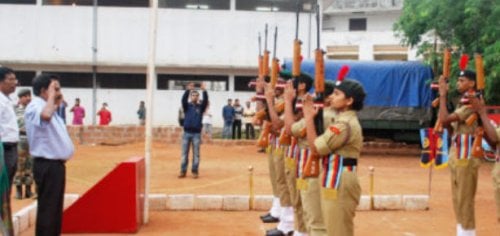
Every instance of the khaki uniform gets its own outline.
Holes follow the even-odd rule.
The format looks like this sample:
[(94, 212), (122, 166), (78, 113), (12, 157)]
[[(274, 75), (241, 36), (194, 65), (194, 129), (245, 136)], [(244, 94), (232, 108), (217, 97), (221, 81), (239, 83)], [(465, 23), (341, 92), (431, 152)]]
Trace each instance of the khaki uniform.
[[(497, 209), (497, 218), (500, 223), (500, 144), (497, 144), (496, 151), (496, 162), (492, 171), (493, 184)], [(499, 139), (500, 141), (500, 126), (496, 131), (497, 135), (497, 139)]]
[(322, 169), (320, 177), (321, 190), (322, 210), (327, 232), (329, 236), (347, 236), (354, 235), (354, 229), (353, 220), (355, 215), (355, 211), (360, 199), (361, 194), (361, 190), (356, 173), (357, 161), (360, 155), (363, 140), (361, 127), (355, 111), (350, 110), (338, 114), (335, 118), (335, 121), (326, 129), (324, 133), (315, 140), (315, 145), (318, 152), (321, 156), (325, 156), (322, 161)]
[(453, 205), (457, 224), (461, 225), (463, 229), (468, 230), (475, 229), (474, 206), (474, 201), (477, 187), (478, 175), (478, 169), (481, 163), (481, 158), (472, 157), (471, 153), (472, 139), (474, 136), (474, 132), (477, 126), (477, 121), (469, 127), (465, 122), (465, 121), (473, 111), (465, 106), (459, 106), (453, 113), (459, 116), (460, 121), (452, 123), (453, 132), (449, 154), (450, 159), (449, 164), (451, 173), (452, 195)]
[(303, 212), (302, 201), (300, 195), (300, 191), (296, 187), (296, 156), (298, 152), (297, 140), (294, 136), (292, 139), (291, 145), (286, 149), (285, 154), (285, 170), (286, 180), (290, 196), (291, 203), (294, 210), (294, 229), (299, 232), (307, 232), (306, 226), (304, 221)]
[(13, 182), (13, 184), (17, 186), (28, 185), (32, 185), (33, 181), (33, 175), (32, 170), (33, 162), (31, 157), (29, 153), (29, 146), (27, 138), (25, 131), (25, 127), (24, 118), (25, 108), (21, 105), (16, 105), (15, 110), (18, 124), (20, 132), (20, 139), (18, 143), (18, 155), (17, 170)]
[(279, 144), (279, 134), (281, 133), (276, 133), (274, 140), (269, 140), (274, 146), (273, 158), (276, 181), (277, 192), (280, 199), (280, 203), (281, 207), (288, 207), (292, 205), (289, 191), (286, 178), (285, 169), (285, 165), (284, 152), (287, 147)]
[[(304, 214), (303, 215), (307, 230), (311, 236), (322, 235), (326, 235), (326, 229), (321, 209), (321, 198), (319, 178), (303, 178), (303, 169), (311, 153), (310, 152), (308, 144), (303, 132), (305, 125), (305, 120), (303, 119), (293, 124), (292, 131), (293, 136), (297, 138), (298, 152), (299, 152), (296, 159), (296, 176), (297, 188), (300, 192)], [(328, 109), (323, 110), (325, 127), (334, 120), (335, 114), (332, 110)]]

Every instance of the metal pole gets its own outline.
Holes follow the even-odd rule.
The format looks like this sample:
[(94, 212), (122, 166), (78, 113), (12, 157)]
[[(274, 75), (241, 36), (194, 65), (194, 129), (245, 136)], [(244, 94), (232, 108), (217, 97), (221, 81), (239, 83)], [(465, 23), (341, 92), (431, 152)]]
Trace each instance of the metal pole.
[(145, 132), (145, 170), (144, 211), (144, 223), (148, 223), (148, 218), (149, 204), (148, 199), (149, 195), (150, 175), (150, 161), (151, 157), (152, 137), (152, 125), (153, 117), (154, 113), (152, 104), (153, 104), (154, 91), (156, 83), (155, 58), (156, 49), (157, 27), (158, 0), (150, 0), (150, 11), (149, 34), (149, 50), (148, 54), (147, 77), (147, 84), (146, 109), (147, 113), (146, 117)]
[(369, 167), (370, 185), (369, 193), (370, 197), (370, 210), (373, 210), (374, 208), (374, 167), (372, 166)]
[(91, 114), (92, 120), (92, 125), (96, 125), (97, 94), (97, 60), (97, 12), (98, 0), (93, 0), (93, 19), (92, 34), (93, 38), (92, 43), (92, 116)]
[(311, 45), (312, 29), (312, 10), (313, 6), (312, 5), (310, 10), (309, 10), (308, 27), (308, 52), (307, 56), (310, 60), (311, 56)]
[(248, 168), (249, 174), (249, 209), (252, 210), (253, 210), (254, 202), (254, 189), (253, 172), (253, 166), (249, 166)]

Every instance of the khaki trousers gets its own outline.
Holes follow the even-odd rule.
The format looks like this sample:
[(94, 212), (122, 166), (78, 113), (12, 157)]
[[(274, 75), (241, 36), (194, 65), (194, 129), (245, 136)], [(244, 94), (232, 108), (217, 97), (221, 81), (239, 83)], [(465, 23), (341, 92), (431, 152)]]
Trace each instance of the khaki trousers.
[(267, 156), (268, 154), (268, 164), (270, 179), (271, 184), (272, 188), (273, 195), (274, 197), (278, 197), (278, 191), (276, 181), (276, 174), (274, 162), (273, 151), (274, 153), (274, 149), (271, 144), (266, 150)]
[(358, 179), (355, 172), (344, 171), (341, 176), (340, 185), (337, 189), (321, 188), (322, 199), (321, 206), (327, 233), (328, 236), (350, 236), (354, 235), (354, 227), (353, 220), (355, 215), (355, 211), (360, 199), (361, 194), (361, 190)]
[(496, 203), (497, 209), (497, 221), (500, 222), (500, 162), (497, 161), (492, 171), (493, 184), (495, 196)]
[(481, 163), (481, 160), (477, 158), (465, 159), (457, 160), (453, 154), (453, 151), (450, 151), (450, 159), (449, 164), (451, 173), (452, 197), (453, 205), (457, 224), (461, 225), (463, 229), (468, 230), (475, 229), (475, 213), (474, 204), (478, 178), (478, 169)]
[(300, 195), (300, 191), (296, 187), (296, 163), (295, 159), (291, 158), (285, 157), (285, 168), (286, 180), (290, 195), (291, 201), (292, 206), (294, 210), (294, 227), (296, 231), (301, 232), (305, 232), (307, 231), (303, 216), (303, 212), (302, 201)]
[(325, 225), (323, 219), (321, 208), (320, 184), (318, 178), (305, 178), (307, 179), (297, 178), (297, 186), (299, 189), (302, 202), (304, 219), (306, 226), (308, 232), (310, 236), (322, 236), (327, 235)]
[(284, 151), (284, 147), (278, 147), (273, 153), (274, 158), (273, 156), (275, 174), (276, 178), (276, 187), (278, 196), (280, 200), (281, 207), (289, 207), (292, 205), (291, 202), (289, 190), (287, 184), (285, 172)]

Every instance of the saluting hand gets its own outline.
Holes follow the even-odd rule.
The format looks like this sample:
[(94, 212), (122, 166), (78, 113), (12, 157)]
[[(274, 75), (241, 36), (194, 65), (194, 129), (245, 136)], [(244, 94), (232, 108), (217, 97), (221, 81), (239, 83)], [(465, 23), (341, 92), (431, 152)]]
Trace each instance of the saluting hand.
[(439, 79), (439, 94), (445, 96), (446, 96), (446, 95), (448, 91), (448, 84), (446, 79), (442, 74)]
[(290, 102), (292, 102), (295, 97), (296, 91), (293, 87), (293, 83), (290, 79), (289, 82), (288, 80), (285, 86), (284, 95), (284, 97), (285, 101)]
[(315, 107), (314, 108), (314, 103), (313, 98), (310, 94), (306, 94), (304, 97), (303, 104), (303, 108), (304, 117), (307, 119), (314, 119), (315, 115), (316, 117), (317, 111)]
[(193, 82), (189, 82), (186, 87), (187, 90), (193, 90), (194, 88), (194, 83)]
[(206, 86), (204, 82), (203, 81), (200, 85), (201, 90), (205, 91), (206, 90)]

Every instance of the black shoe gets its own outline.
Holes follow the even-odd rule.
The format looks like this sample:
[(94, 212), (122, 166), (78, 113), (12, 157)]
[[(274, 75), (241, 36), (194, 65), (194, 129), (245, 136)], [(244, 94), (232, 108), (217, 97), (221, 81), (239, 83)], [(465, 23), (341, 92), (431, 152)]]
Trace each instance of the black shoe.
[(16, 185), (16, 193), (15, 198), (18, 199), (22, 199), (23, 196), (22, 191), (22, 186), (20, 185)]
[(271, 215), (268, 216), (263, 218), (262, 217), (262, 222), (265, 223), (274, 223), (279, 222), (279, 218), (274, 217)]
[(185, 178), (186, 176), (186, 172), (181, 172), (178, 176), (178, 178)]
[(29, 198), (33, 197), (33, 194), (31, 190), (31, 185), (26, 185), (25, 188), (26, 192), (25, 190), (25, 198)]
[(276, 228), (269, 230), (266, 231), (266, 236), (284, 236), (293, 235), (293, 231), (290, 232), (286, 234), (285, 233), (281, 231)]
[(269, 212), (263, 215), (259, 216), (261, 220), (267, 217), (271, 216), (271, 215)]
[(192, 178), (197, 179), (198, 177), (198, 173), (192, 173)]

